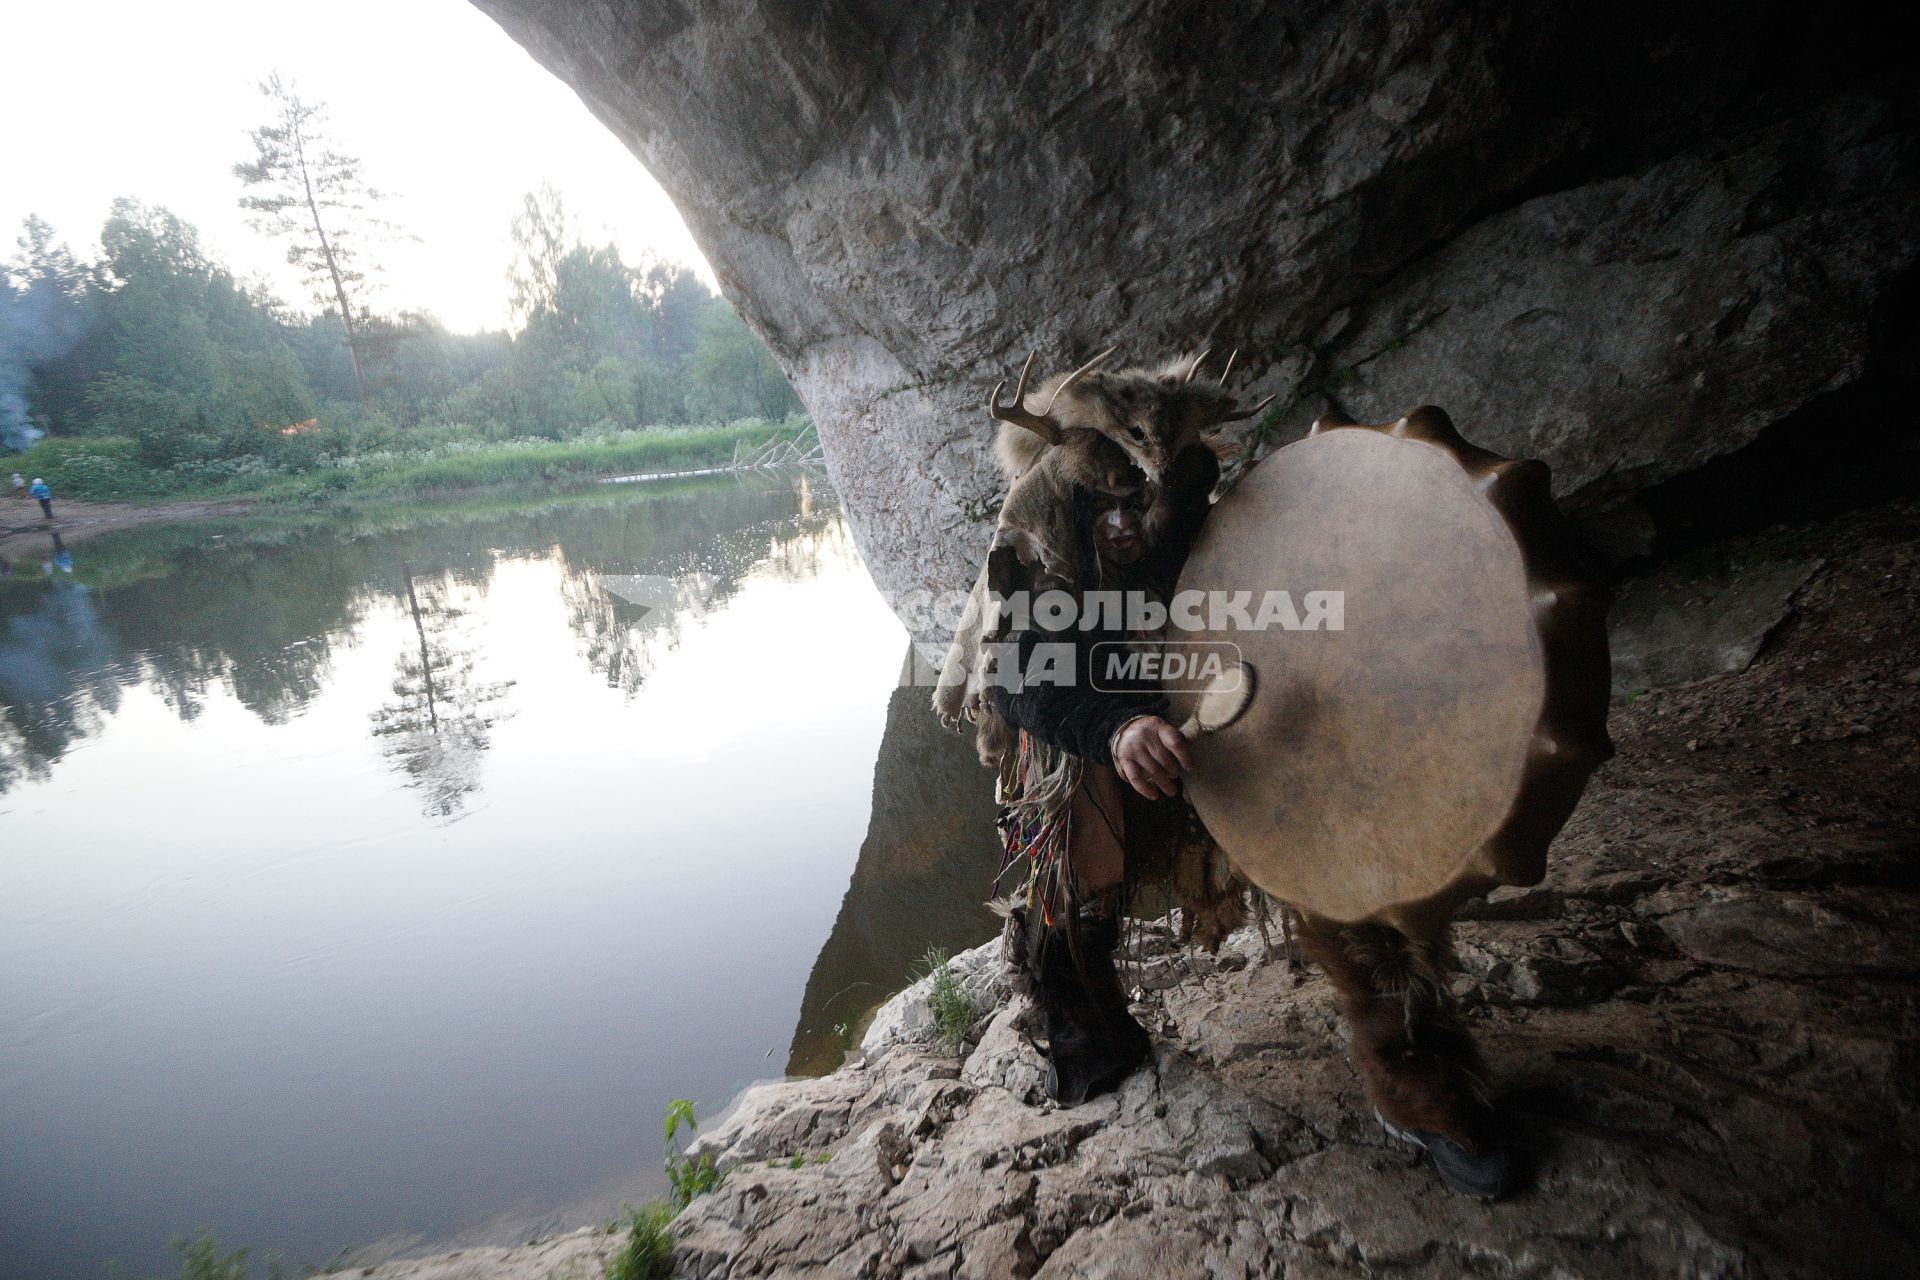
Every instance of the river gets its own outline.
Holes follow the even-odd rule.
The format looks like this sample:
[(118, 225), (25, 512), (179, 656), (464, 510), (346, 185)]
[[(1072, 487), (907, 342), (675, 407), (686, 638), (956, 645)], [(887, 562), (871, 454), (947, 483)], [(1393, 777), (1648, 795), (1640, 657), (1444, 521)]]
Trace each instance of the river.
[(994, 863), (987, 781), (964, 741), (935, 728), (919, 690), (897, 689), (907, 638), (867, 577), (835, 499), (817, 476), (757, 476), (645, 485), (529, 503), (499, 500), (131, 530), (22, 564), (0, 583), (0, 1274), (60, 1280), (178, 1273), (165, 1243), (196, 1228), (295, 1264), (325, 1264), (345, 1249), (503, 1240), (610, 1216), (619, 1203), (659, 1193), (662, 1110), (678, 1096), (710, 1116), (751, 1081), (830, 1068), (859, 1016), (903, 981), (927, 945), (968, 946), (994, 930), (982, 904)]

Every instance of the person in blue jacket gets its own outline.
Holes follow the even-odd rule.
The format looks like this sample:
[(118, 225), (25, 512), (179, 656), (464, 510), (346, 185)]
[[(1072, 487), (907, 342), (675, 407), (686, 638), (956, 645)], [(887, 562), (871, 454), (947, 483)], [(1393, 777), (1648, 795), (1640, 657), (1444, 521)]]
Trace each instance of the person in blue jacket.
[(43, 479), (36, 477), (29, 489), (30, 495), (39, 501), (45, 519), (49, 520), (53, 519), (53, 512), (51, 502), (51, 489)]

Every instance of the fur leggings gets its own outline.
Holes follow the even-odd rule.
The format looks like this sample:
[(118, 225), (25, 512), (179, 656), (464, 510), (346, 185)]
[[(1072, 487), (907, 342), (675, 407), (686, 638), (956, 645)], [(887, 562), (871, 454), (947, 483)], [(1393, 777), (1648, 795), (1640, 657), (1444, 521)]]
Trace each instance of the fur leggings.
[(1351, 1053), (1370, 1100), (1386, 1120), (1400, 1128), (1441, 1134), (1474, 1151), (1492, 1139), (1486, 1071), (1448, 988), (1445, 939), (1418, 940), (1384, 924), (1344, 925), (1303, 913), (1300, 943), (1333, 984), (1351, 1029)]

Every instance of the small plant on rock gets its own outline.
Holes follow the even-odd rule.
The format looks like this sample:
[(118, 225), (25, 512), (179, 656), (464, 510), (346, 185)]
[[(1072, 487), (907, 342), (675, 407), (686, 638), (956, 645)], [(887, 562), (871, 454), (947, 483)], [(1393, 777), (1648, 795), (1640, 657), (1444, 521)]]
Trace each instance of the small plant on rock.
[[(170, 1243), (173, 1250), (181, 1256), (181, 1280), (251, 1280), (251, 1271), (246, 1260), (250, 1251), (244, 1248), (225, 1254), (217, 1240), (201, 1227), (192, 1238), (177, 1238)], [(285, 1274), (278, 1258), (269, 1261), (267, 1280), (280, 1280)]]
[(665, 1168), (674, 1204), (683, 1210), (696, 1196), (719, 1187), (725, 1175), (716, 1168), (713, 1154), (707, 1151), (689, 1159), (684, 1146), (676, 1146), (676, 1138), (683, 1125), (689, 1135), (697, 1131), (691, 1100), (675, 1099), (667, 1108), (664, 1118), (664, 1128), (666, 1148)]
[(931, 946), (925, 954), (923, 962), (932, 981), (928, 997), (928, 1006), (933, 1018), (931, 1036), (934, 1046), (941, 1052), (957, 1055), (965, 1045), (980, 1012), (952, 968), (947, 951)]
[[(669, 1224), (697, 1196), (718, 1187), (724, 1179), (710, 1151), (689, 1158), (685, 1146), (675, 1142), (683, 1128), (690, 1135), (698, 1131), (691, 1100), (677, 1098), (668, 1105), (663, 1118), (665, 1149), (664, 1169), (670, 1186), (671, 1204), (653, 1201), (639, 1209), (627, 1209), (627, 1238), (605, 1264), (605, 1280), (663, 1280), (671, 1273), (674, 1249)], [(609, 1230), (619, 1230), (618, 1222)]]

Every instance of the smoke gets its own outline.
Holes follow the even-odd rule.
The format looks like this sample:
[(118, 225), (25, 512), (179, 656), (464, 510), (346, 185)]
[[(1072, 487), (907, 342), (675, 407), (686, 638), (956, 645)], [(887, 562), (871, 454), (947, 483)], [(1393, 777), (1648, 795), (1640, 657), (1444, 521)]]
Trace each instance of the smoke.
[(21, 286), (0, 278), (0, 448), (16, 451), (28, 448), (46, 433), (30, 421), (28, 391), (33, 366), (65, 356), (82, 334), (85, 324), (85, 305), (69, 283), (50, 276), (29, 276)]
[(16, 294), (11, 285), (0, 281), (0, 448), (15, 452), (30, 447), (42, 434), (28, 419), (25, 389), (32, 362), (34, 326), (25, 314), (24, 297)]
[(0, 447), (9, 452), (21, 452), (31, 447), (44, 433), (29, 420), (25, 400), (15, 385), (16, 371), (9, 362), (0, 365)]

